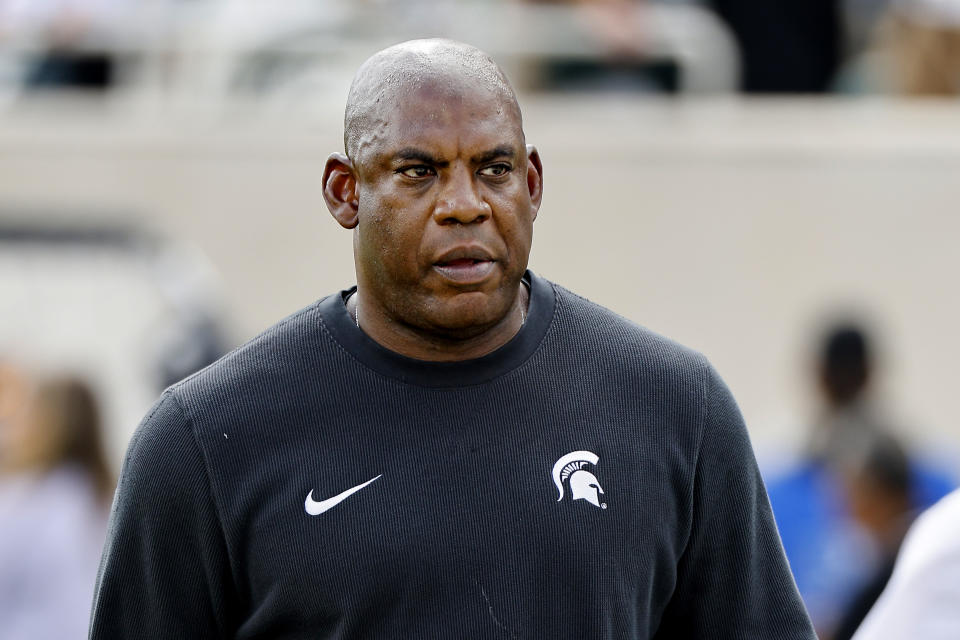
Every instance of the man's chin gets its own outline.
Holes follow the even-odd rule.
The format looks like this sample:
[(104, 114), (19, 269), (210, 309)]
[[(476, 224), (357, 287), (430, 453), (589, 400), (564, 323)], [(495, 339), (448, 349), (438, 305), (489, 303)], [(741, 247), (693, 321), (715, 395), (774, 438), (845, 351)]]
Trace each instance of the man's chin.
[(476, 291), (461, 293), (441, 303), (430, 323), (438, 332), (452, 336), (459, 336), (465, 339), (478, 336), (507, 320), (510, 310), (513, 306), (509, 300), (504, 300), (499, 295)]

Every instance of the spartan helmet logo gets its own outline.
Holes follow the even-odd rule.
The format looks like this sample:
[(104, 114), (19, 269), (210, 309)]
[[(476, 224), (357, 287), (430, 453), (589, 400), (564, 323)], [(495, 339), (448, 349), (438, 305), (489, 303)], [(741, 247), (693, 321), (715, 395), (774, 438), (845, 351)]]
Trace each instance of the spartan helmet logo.
[(604, 492), (597, 479), (592, 473), (583, 468), (587, 465), (596, 465), (599, 459), (594, 453), (587, 451), (575, 451), (565, 455), (558, 460), (553, 467), (552, 475), (559, 492), (558, 502), (564, 498), (564, 482), (568, 482), (573, 501), (583, 499), (598, 507), (606, 509), (607, 505), (599, 501)]

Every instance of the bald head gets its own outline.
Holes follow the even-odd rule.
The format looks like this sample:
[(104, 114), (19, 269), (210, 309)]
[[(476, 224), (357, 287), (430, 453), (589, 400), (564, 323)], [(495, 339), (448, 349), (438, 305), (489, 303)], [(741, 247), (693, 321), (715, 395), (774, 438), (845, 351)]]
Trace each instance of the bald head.
[(518, 126), (522, 127), (521, 112), (514, 92), (503, 72), (490, 56), (475, 47), (454, 41), (441, 39), (408, 41), (385, 49), (375, 54), (362, 65), (354, 77), (348, 96), (344, 125), (344, 144), (347, 155), (353, 162), (358, 162), (365, 146), (372, 143), (378, 128), (384, 124), (393, 108), (419, 91), (433, 87), (453, 94), (464, 95), (470, 92), (489, 92), (499, 97), (503, 109), (514, 112)]

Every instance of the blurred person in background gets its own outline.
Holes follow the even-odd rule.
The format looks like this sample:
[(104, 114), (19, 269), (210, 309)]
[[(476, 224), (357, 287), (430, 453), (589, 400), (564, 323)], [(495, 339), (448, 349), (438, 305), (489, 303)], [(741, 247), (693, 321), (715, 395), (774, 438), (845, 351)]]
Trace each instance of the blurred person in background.
[(0, 42), (16, 43), (32, 52), (23, 83), (30, 88), (63, 88), (97, 90), (109, 89), (116, 81), (118, 62), (116, 44), (123, 27), (123, 11), (130, 7), (124, 0), (0, 0)]
[(841, 23), (841, 0), (706, 0), (705, 4), (713, 9), (729, 26), (735, 35), (740, 48), (742, 68), (741, 89), (749, 93), (821, 93), (829, 91), (842, 60), (844, 39)]
[(887, 81), (896, 92), (916, 96), (960, 96), (960, 0), (896, 0), (891, 3), (889, 12), (881, 27), (878, 46), (886, 66), (882, 71)]
[(646, 0), (520, 0), (524, 4), (566, 6), (576, 10), (586, 25), (610, 54), (632, 56), (641, 54), (642, 34), (637, 29), (638, 8), (642, 6)]
[[(867, 332), (858, 322), (844, 322), (833, 326), (823, 337), (816, 373), (823, 406), (812, 427), (806, 452), (795, 466), (768, 479), (768, 492), (788, 558), (802, 596), (822, 638), (832, 638), (858, 599), (881, 576), (908, 512), (927, 507), (952, 489), (952, 480), (913, 456), (907, 456), (904, 448), (884, 411), (870, 394), (874, 371), (874, 354)], [(909, 494), (908, 504), (903, 503), (903, 491)]]
[(960, 490), (951, 493), (921, 515), (909, 530), (887, 586), (855, 635), (853, 640), (898, 640), (911, 639), (934, 640), (954, 640), (960, 636), (960, 533)]
[(100, 553), (105, 537), (107, 520), (114, 482), (105, 458), (97, 402), (89, 386), (74, 378), (45, 379), (33, 384), (23, 374), (6, 365), (0, 371), (0, 555), (0, 640), (66, 640), (85, 637)]
[(850, 0), (847, 4), (851, 32), (850, 57), (839, 77), (837, 89), (859, 93), (881, 93), (911, 96), (947, 97), (960, 95), (960, 0)]
[(565, 6), (576, 12), (578, 20), (597, 48), (597, 58), (556, 55), (542, 61), (538, 64), (539, 84), (541, 88), (552, 90), (595, 91), (634, 91), (667, 92), (676, 91), (679, 83), (678, 70), (674, 63), (651, 59), (647, 52), (644, 14), (643, 10), (646, 0), (520, 0), (526, 4)]
[(849, 640), (884, 589), (890, 577), (902, 541), (915, 514), (912, 493), (912, 476), (909, 459), (905, 450), (897, 440), (887, 434), (880, 434), (864, 443), (867, 448), (861, 452), (861, 463), (853, 463), (844, 481), (845, 493), (852, 517), (868, 534), (874, 542), (877, 553), (876, 568), (854, 595), (839, 621), (832, 640)]

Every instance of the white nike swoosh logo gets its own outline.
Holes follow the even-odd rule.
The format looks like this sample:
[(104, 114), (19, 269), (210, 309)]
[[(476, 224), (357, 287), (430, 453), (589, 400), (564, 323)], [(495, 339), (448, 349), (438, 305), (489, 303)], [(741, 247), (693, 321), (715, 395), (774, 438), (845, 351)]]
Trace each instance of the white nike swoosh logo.
[(321, 501), (314, 501), (312, 497), (313, 491), (312, 489), (305, 500), (305, 510), (309, 515), (314, 516), (322, 514), (340, 503), (350, 496), (374, 482), (382, 476), (382, 474), (364, 483), (351, 488), (331, 498)]

